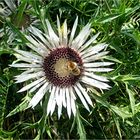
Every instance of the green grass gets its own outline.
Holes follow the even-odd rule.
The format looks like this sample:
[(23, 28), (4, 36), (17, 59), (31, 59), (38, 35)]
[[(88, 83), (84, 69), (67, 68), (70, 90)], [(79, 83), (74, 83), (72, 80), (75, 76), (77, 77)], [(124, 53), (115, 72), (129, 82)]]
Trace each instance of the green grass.
[[(12, 45), (8, 45), (7, 40), (9, 35), (5, 32), (4, 36), (0, 38), (0, 139), (33, 139), (37, 140), (42, 139), (114, 139), (133, 139), (140, 138), (140, 29), (140, 0), (45, 0), (23, 0), (21, 5), (18, 7), (16, 15), (18, 19), (14, 22), (12, 17), (4, 18), (0, 17), (0, 28), (4, 28), (9, 27), (13, 33), (17, 35), (16, 39), (12, 41)], [(94, 105), (89, 114), (79, 103), (79, 109), (75, 118), (68, 119), (65, 109), (60, 120), (57, 119), (57, 115), (56, 111), (52, 117), (47, 117), (45, 114), (45, 104), (43, 104), (43, 108), (38, 105), (34, 110), (27, 107), (28, 103), (32, 96), (28, 93), (16, 93), (22, 86), (22, 84), (15, 84), (13, 77), (21, 72), (16, 69), (8, 66), (17, 59), (15, 57), (12, 50), (18, 46), (24, 50), (28, 50), (24, 43), (27, 41), (24, 36), (19, 30), (19, 23), (24, 15), (23, 13), (28, 13), (36, 17), (40, 21), (37, 27), (41, 29), (45, 28), (44, 23), (44, 19), (48, 18), (54, 28), (56, 24), (57, 15), (61, 17), (61, 23), (63, 23), (66, 18), (68, 23), (68, 28), (71, 28), (77, 15), (79, 17), (78, 30), (79, 30), (90, 21), (92, 28), (91, 36), (98, 32), (101, 32), (100, 37), (98, 39), (99, 42), (107, 42), (109, 45), (108, 49), (110, 53), (106, 59), (114, 62), (113, 71), (105, 74), (110, 80), (111, 89), (107, 91), (106, 90), (101, 93), (97, 90), (93, 89), (89, 92)], [(34, 8), (30, 11), (25, 5), (29, 5)]]

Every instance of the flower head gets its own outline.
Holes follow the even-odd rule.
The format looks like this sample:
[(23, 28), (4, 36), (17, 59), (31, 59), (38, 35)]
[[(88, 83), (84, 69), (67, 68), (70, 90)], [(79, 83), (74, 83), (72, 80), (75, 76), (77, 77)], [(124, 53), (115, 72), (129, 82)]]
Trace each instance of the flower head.
[(94, 74), (97, 72), (107, 72), (113, 69), (104, 67), (113, 64), (110, 62), (103, 62), (102, 60), (104, 56), (109, 53), (105, 49), (108, 44), (104, 43), (97, 44), (93, 46), (92, 44), (96, 39), (98, 37), (99, 33), (88, 39), (91, 31), (89, 23), (84, 27), (82, 29), (79, 34), (75, 37), (76, 30), (78, 23), (78, 16), (75, 21), (70, 35), (68, 35), (67, 23), (66, 20), (61, 28), (59, 18), (57, 18), (58, 34), (55, 33), (49, 21), (47, 20), (45, 21), (47, 29), (46, 28), (45, 33), (36, 28), (32, 26), (29, 31), (30, 31), (31, 35), (26, 35), (26, 37), (29, 41), (26, 45), (31, 48), (32, 52), (25, 51), (16, 49), (17, 58), (23, 62), (20, 63), (12, 64), (13, 67), (18, 67), (25, 71), (21, 74), (16, 77), (17, 83), (25, 82), (26, 81), (31, 80), (30, 84), (23, 87), (19, 92), (29, 90), (29, 92), (35, 92), (35, 94), (31, 100), (28, 106), (34, 107), (41, 101), (45, 94), (50, 95), (48, 99), (47, 110), (47, 115), (52, 115), (56, 107), (58, 108), (58, 117), (60, 117), (62, 113), (62, 107), (66, 108), (69, 118), (73, 112), (74, 116), (76, 114), (77, 100), (79, 98), (86, 109), (90, 111), (89, 106), (90, 104), (92, 107), (92, 102), (89, 96), (87, 91), (87, 87), (95, 87), (101, 89), (108, 89), (110, 86), (106, 83), (109, 80), (105, 77)]
[[(16, 27), (20, 29), (22, 31), (26, 31), (29, 27), (30, 29), (30, 24), (35, 25), (37, 22), (37, 20), (35, 20), (35, 17), (28, 13), (32, 11), (32, 9), (30, 5), (26, 5), (25, 1), (17, 0), (2, 0), (4, 1), (0, 2), (0, 15), (2, 19), (2, 21), (4, 21), (6, 17), (6, 19), (11, 19), (11, 23)], [(8, 26), (5, 27), (0, 29), (0, 37), (2, 37), (3, 36), (5, 31), (6, 31), (6, 36), (8, 36), (7, 42), (8, 44), (12, 44), (13, 40), (17, 37), (15, 33), (14, 34), (10, 27)], [(22, 15), (21, 17), (21, 12), (19, 15), (20, 9), (19, 11), (21, 4), (23, 7), (23, 3), (25, 7), (24, 13), (23, 11)], [(1, 20), (0, 22), (1, 24)]]

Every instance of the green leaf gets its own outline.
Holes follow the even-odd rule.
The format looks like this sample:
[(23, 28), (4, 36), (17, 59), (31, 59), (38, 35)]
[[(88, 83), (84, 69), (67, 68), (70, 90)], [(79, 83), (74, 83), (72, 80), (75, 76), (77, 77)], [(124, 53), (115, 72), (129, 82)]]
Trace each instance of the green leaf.
[(4, 118), (6, 110), (6, 104), (8, 100), (7, 96), (8, 94), (10, 83), (9, 79), (7, 79), (9, 78), (5, 76), (5, 74), (3, 74), (2, 76), (1, 74), (0, 81), (0, 128), (3, 126)]
[(50, 138), (51, 139), (52, 139), (51, 130), (50, 132), (50, 127), (46, 126), (46, 131), (48, 135)]
[(130, 104), (133, 115), (135, 114), (135, 103), (134, 92), (128, 88), (128, 85), (126, 83), (126, 90), (129, 96)]
[(115, 115), (113, 115), (113, 118), (115, 122), (117, 129), (117, 130), (119, 134), (120, 138), (122, 138), (121, 132), (120, 125), (119, 121)]
[(29, 106), (28, 105), (31, 99), (28, 95), (28, 94), (24, 97), (24, 101), (20, 104), (6, 116), (9, 117), (17, 113), (25, 110), (29, 108)]
[(70, 131), (71, 133), (73, 129), (74, 129), (76, 121), (76, 117), (75, 116), (71, 127)]
[(119, 60), (111, 56), (106, 56), (105, 59), (118, 63), (123, 64), (121, 63), (124, 63)]
[(17, 17), (13, 20), (16, 26), (19, 27), (23, 17), (23, 14), (27, 5), (27, 2), (26, 1), (22, 1), (21, 4), (18, 9), (19, 9), (17, 14), (15, 16)]
[(121, 75), (115, 76), (111, 78), (113, 80), (125, 82), (127, 81), (131, 81), (135, 80), (136, 81), (140, 81), (140, 76), (136, 75), (132, 75), (128, 74), (129, 75)]
[(108, 102), (107, 102), (105, 97), (98, 96), (100, 95), (99, 91), (98, 93), (94, 88), (92, 92), (94, 92), (90, 95), (95, 99), (95, 101), (108, 108), (110, 108), (110, 106)]
[(5, 54), (11, 54), (12, 52), (12, 50), (7, 48), (6, 49), (2, 47), (0, 49), (0, 55)]
[(119, 108), (116, 106), (111, 105), (102, 97), (98, 96), (94, 94), (90, 95), (98, 102), (102, 105), (108, 108), (109, 109), (110, 109), (124, 119), (127, 118), (132, 117), (132, 114), (126, 110), (124, 110), (120, 108)]
[(77, 130), (80, 137), (80, 140), (86, 140), (86, 132), (83, 124), (82, 121), (78, 108), (77, 111), (76, 116)]
[(96, 21), (103, 24), (109, 22), (110, 22), (115, 19), (116, 19), (122, 15), (120, 14), (112, 13), (114, 14), (110, 14), (103, 17)]
[(116, 94), (119, 92), (119, 89), (117, 85), (114, 85), (111, 89), (104, 94), (103, 93), (102, 97), (107, 100), (107, 97), (108, 99), (111, 95)]
[(29, 42), (26, 38), (24, 34), (21, 32), (20, 31), (17, 27), (15, 27), (10, 21), (8, 17), (6, 20), (6, 22), (8, 25), (13, 31), (15, 33), (22, 39), (24, 45), (26, 42)]
[(127, 110), (123, 110), (123, 109), (116, 106), (110, 105), (112, 111), (119, 115), (123, 120), (127, 118), (128, 118), (132, 117), (132, 113), (128, 112)]
[(138, 104), (135, 104), (135, 113), (139, 113), (140, 111), (140, 103), (136, 103)]
[(133, 39), (135, 41), (136, 41), (137, 44), (140, 45), (140, 31), (137, 30), (137, 29), (132, 31), (134, 32), (132, 33), (127, 32), (129, 31), (121, 31), (123, 35), (124, 34), (129, 37)]
[(140, 9), (140, 4), (137, 5), (132, 8), (133, 7), (129, 8), (126, 8), (125, 13), (126, 11), (126, 16), (128, 16), (135, 12), (139, 9)]
[(13, 135), (15, 134), (17, 130), (10, 131), (6, 131), (0, 128), (0, 140), (13, 140)]
[(38, 134), (34, 139), (35, 140), (40, 140), (41, 133), (39, 129)]

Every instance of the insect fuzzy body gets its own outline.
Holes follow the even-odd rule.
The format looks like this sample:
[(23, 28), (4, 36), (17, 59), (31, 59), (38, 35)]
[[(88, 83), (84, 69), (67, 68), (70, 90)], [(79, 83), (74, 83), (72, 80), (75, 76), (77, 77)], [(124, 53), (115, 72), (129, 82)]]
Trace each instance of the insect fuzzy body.
[(67, 64), (67, 69), (72, 75), (76, 76), (80, 75), (81, 72), (79, 67), (76, 62), (71, 61), (67, 61), (66, 66)]

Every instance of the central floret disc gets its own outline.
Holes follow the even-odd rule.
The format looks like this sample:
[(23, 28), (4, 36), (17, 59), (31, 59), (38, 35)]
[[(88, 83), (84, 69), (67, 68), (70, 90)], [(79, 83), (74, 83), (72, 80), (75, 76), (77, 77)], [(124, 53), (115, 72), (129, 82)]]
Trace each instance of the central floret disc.
[(70, 75), (70, 72), (67, 67), (67, 62), (70, 61), (64, 58), (60, 58), (59, 61), (58, 59), (54, 65), (54, 69), (56, 73), (57, 73), (59, 77), (65, 77)]
[(70, 48), (58, 48), (56, 49), (51, 51), (49, 55), (44, 59), (43, 67), (46, 75), (47, 80), (56, 86), (62, 87), (66, 87), (74, 85), (79, 79), (83, 71), (83, 67), (82, 60), (78, 53), (74, 50)]

